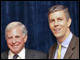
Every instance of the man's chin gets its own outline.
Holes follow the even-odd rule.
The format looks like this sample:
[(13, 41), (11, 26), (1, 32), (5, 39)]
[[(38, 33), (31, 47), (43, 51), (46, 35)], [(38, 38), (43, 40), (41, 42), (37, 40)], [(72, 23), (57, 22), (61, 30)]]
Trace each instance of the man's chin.
[(54, 35), (56, 38), (60, 38), (62, 36), (60, 34), (56, 34)]
[(15, 50), (11, 52), (15, 53), (13, 54), (18, 54), (20, 52), (16, 50)]

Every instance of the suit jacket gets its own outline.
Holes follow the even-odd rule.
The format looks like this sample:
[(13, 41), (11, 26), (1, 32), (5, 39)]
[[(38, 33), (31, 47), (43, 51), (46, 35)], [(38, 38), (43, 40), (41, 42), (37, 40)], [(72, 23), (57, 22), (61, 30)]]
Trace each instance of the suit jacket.
[[(26, 48), (25, 59), (47, 59), (48, 57), (47, 53), (42, 52), (33, 50), (27, 49)], [(1, 53), (1, 59), (8, 59), (8, 51)]]
[[(73, 36), (67, 50), (63, 59), (79, 59), (79, 38), (77, 37), (73, 34)], [(57, 43), (55, 43), (49, 50), (49, 55), (48, 59), (54, 59), (55, 51), (56, 51)]]

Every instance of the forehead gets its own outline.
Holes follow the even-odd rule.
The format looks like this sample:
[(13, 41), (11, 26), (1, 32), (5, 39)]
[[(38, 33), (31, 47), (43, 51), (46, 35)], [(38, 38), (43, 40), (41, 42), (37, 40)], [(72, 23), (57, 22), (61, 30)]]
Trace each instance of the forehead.
[(19, 26), (10, 26), (7, 28), (7, 32), (8, 31), (15, 29), (20, 29), (21, 31), (21, 26), (17, 25)]
[(59, 17), (64, 17), (65, 15), (64, 11), (62, 10), (58, 11), (56, 11), (49, 14), (49, 18), (51, 18), (54, 17), (52, 18)]
[(22, 33), (21, 28), (20, 26), (16, 26), (7, 31), (7, 33)]

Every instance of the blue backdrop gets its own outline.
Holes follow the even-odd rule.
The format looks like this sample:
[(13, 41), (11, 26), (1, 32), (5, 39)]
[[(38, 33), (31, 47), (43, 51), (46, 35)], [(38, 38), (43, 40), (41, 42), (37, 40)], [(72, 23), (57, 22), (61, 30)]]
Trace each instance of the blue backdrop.
[(48, 22), (48, 17), (47, 12), (48, 14), (48, 9), (54, 5), (59, 4), (63, 5), (69, 8), (70, 14), (72, 19), (72, 23), (70, 29), (71, 27), (71, 30), (75, 35), (79, 37), (79, 1), (1, 1), (1, 52), (3, 52), (7, 50), (8, 50), (7, 44), (5, 38), (5, 28), (7, 24), (13, 21), (19, 21), (23, 23), (27, 28), (28, 32), (28, 39), (25, 45), (25, 47), (31, 49), (41, 51), (48, 53), (49, 48), (56, 42), (56, 39), (52, 33), (49, 27)]

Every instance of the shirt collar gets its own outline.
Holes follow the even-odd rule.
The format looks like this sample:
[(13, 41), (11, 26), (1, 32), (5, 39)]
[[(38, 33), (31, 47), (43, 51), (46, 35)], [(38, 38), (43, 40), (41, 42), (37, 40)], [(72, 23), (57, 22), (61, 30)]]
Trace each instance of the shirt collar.
[[(19, 54), (18, 54), (21, 59), (25, 59), (25, 48), (23, 48)], [(11, 52), (11, 49), (9, 52), (9, 58), (12, 59), (13, 59), (13, 57), (15, 54)]]
[(20, 59), (23, 59), (25, 58), (25, 49), (24, 47), (18, 55), (22, 58)]
[[(70, 42), (73, 35), (71, 31), (70, 34), (61, 44), (62, 46), (67, 47), (68, 47)], [(60, 44), (58, 41), (58, 46)]]

